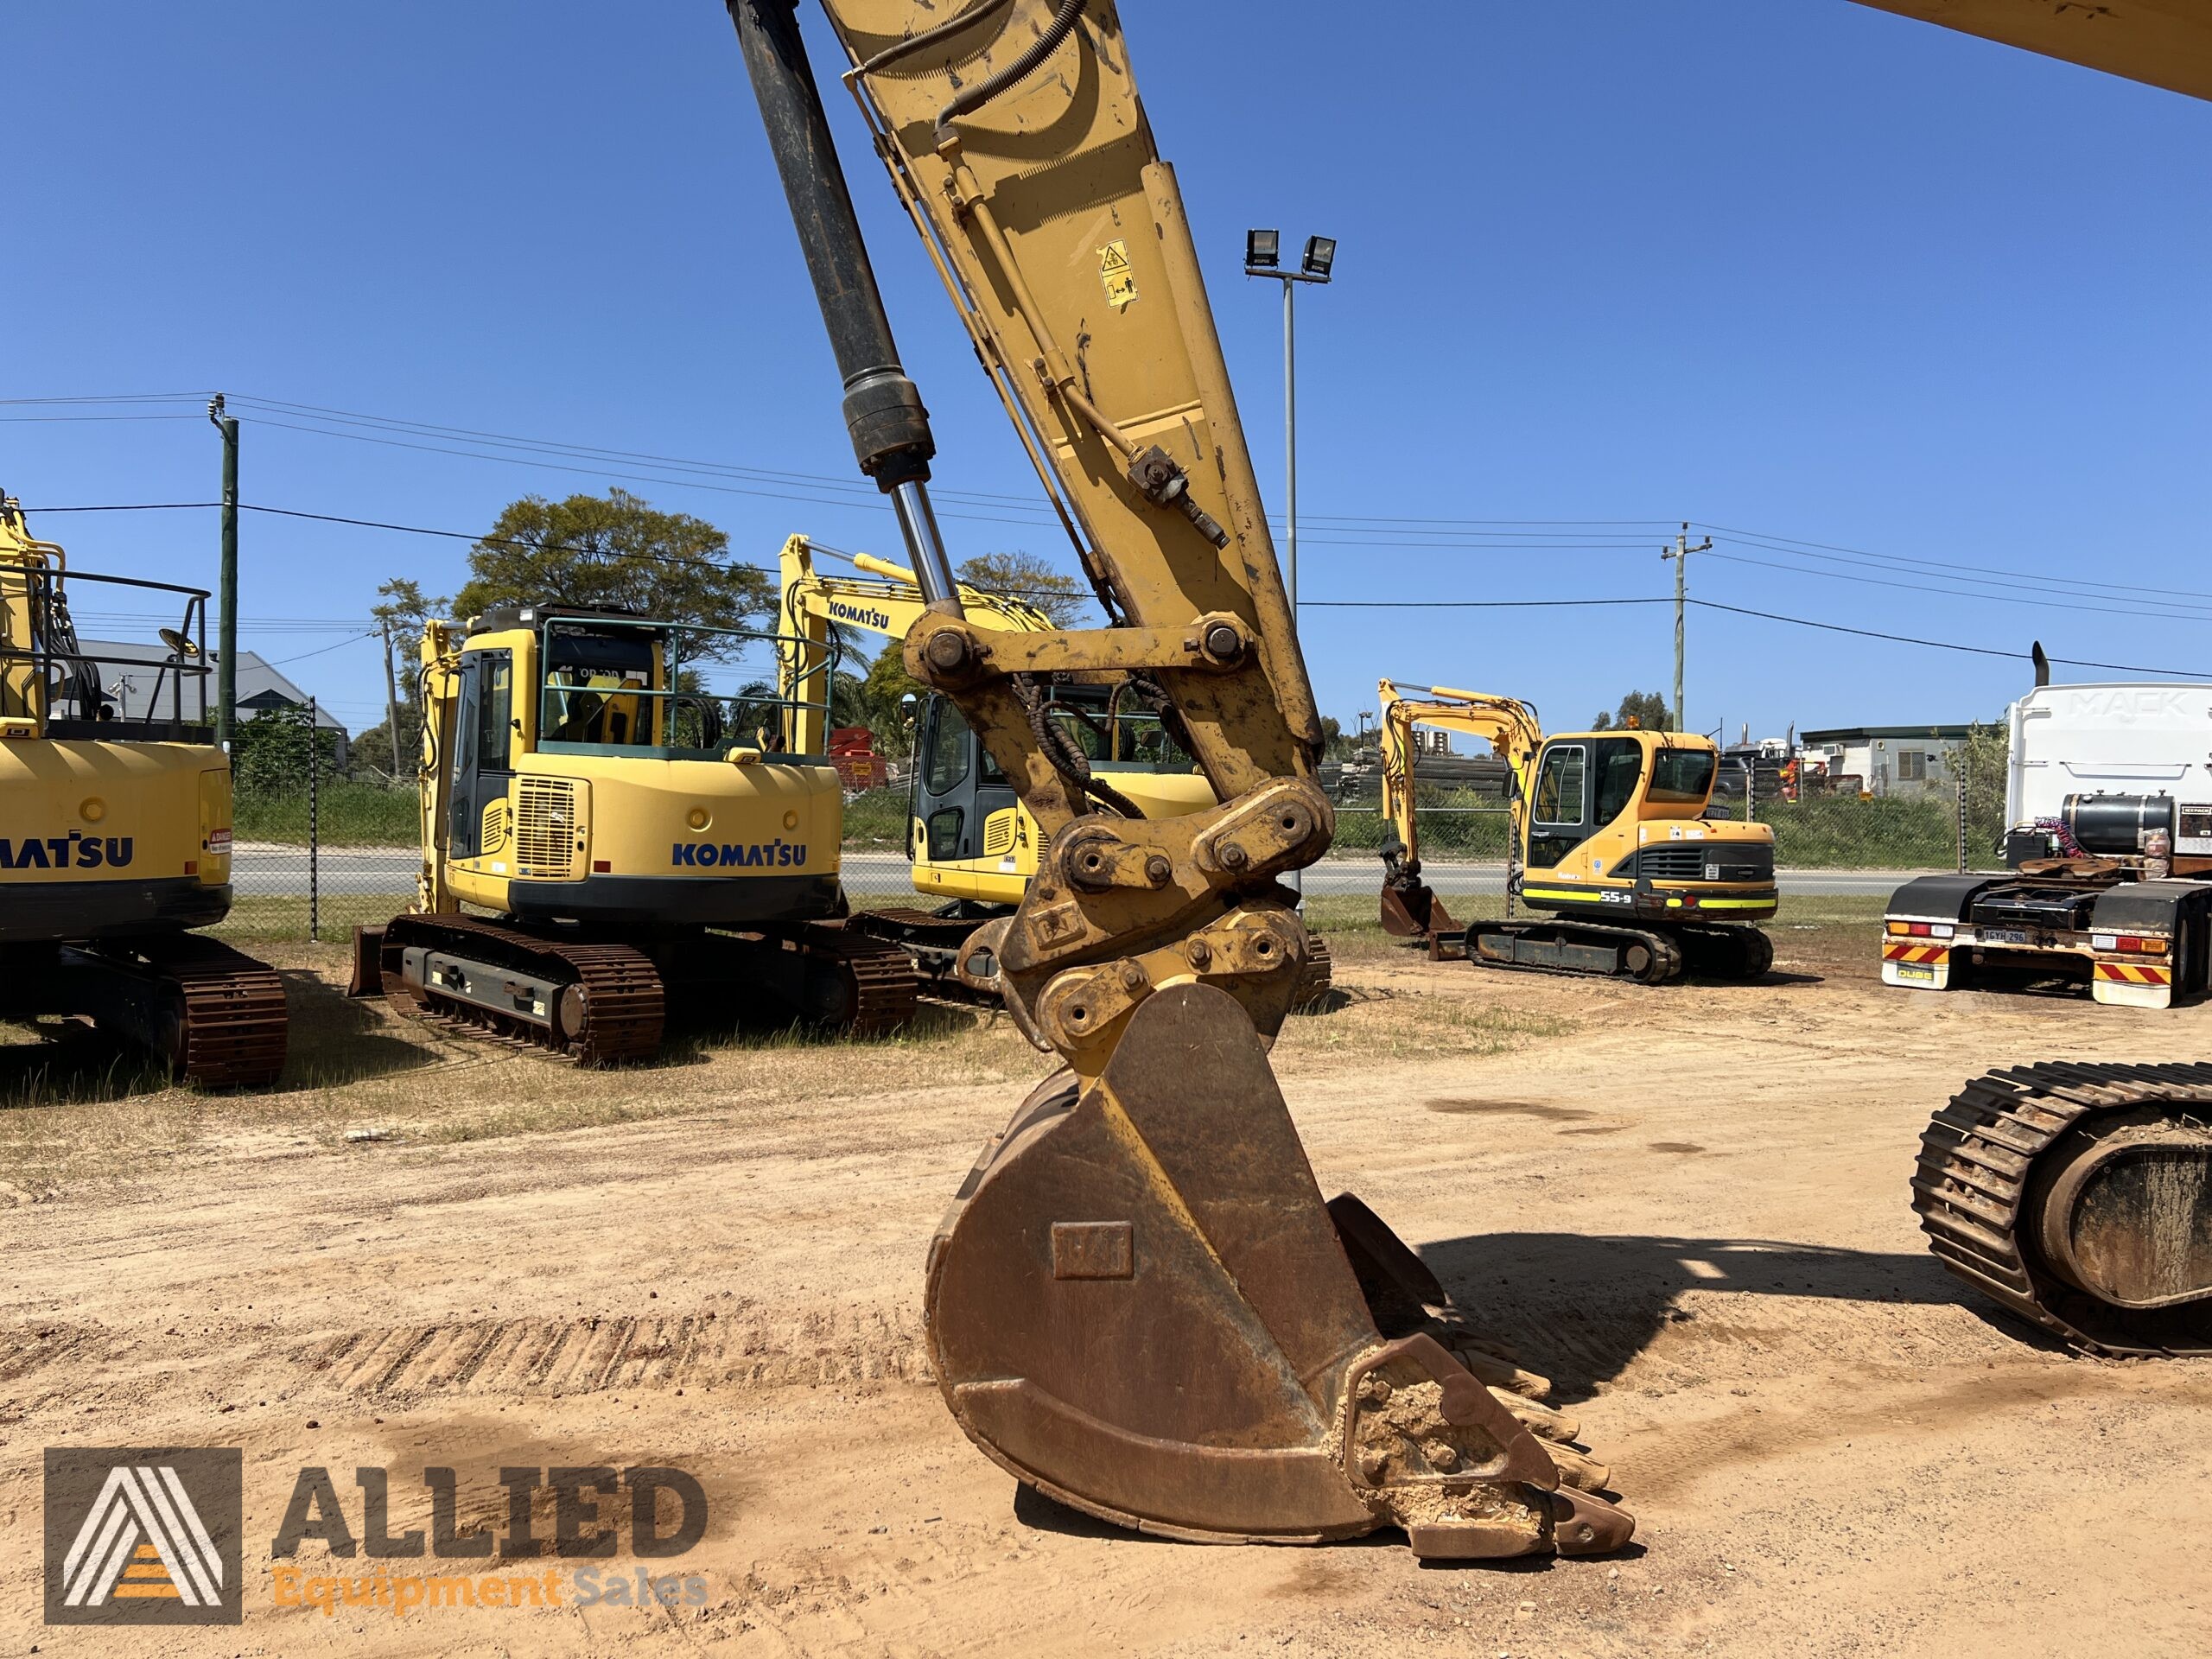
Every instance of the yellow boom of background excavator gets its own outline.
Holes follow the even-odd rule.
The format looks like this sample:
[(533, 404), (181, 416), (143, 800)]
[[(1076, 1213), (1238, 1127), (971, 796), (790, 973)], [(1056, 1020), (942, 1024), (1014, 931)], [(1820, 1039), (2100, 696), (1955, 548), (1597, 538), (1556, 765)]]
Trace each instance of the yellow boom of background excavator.
[(791, 1020), (869, 1033), (892, 1029), (912, 1013), (914, 975), (901, 950), (845, 929), (839, 868), (843, 821), (839, 779), (820, 747), (807, 748), (798, 702), (772, 694), (720, 695), (707, 687), (718, 660), (793, 647), (759, 631), (680, 626), (618, 611), (547, 604), (498, 607), (466, 626), (434, 622), (423, 637), (422, 865), (416, 909), (385, 925), (357, 932), (353, 994), (385, 994), (397, 1007), (601, 1065), (650, 1058), (670, 1016), (729, 1027), (741, 1020)]
[[(179, 1079), (210, 1086), (261, 1086), (275, 1082), (285, 1062), (287, 1025), (283, 988), (275, 971), (220, 943), (188, 931), (223, 921), (232, 906), (231, 770), (207, 718), (205, 590), (68, 569), (61, 547), (31, 537), (20, 502), (0, 496), (0, 1014), (16, 1019), (78, 1015), (144, 1046)], [(112, 601), (136, 598), (173, 608), (159, 648), (86, 648), (71, 618), (70, 589), (89, 586)], [(126, 676), (147, 685), (143, 701), (121, 690)]]
[[(1653, 984), (1688, 973), (1754, 979), (1771, 967), (1772, 943), (1753, 923), (1772, 916), (1777, 906), (1771, 827), (1714, 817), (1709, 805), (1719, 762), (1716, 747), (1703, 736), (1630, 728), (1545, 736), (1534, 708), (1516, 699), (1439, 687), (1407, 687), (1379, 682), (1384, 832), (1381, 921), (1387, 932), (1427, 944), (1435, 957), (1545, 971), (1623, 976)], [(1540, 917), (1458, 923), (1421, 878), (1412, 734), (1421, 725), (1486, 738), (1509, 769), (1510, 893)]]
[[(1011, 914), (1033, 875), (1045, 838), (1014, 787), (950, 700), (931, 692), (911, 711), (915, 745), (909, 779), (907, 848), (911, 880), (918, 894), (940, 901), (936, 908), (880, 907), (856, 913), (854, 925), (901, 944), (931, 982), (997, 996), (996, 963), (982, 925)], [(1055, 676), (1042, 706), (1055, 741), (1145, 817), (1176, 817), (1217, 804), (1211, 788), (1172, 734), (1156, 687), (1148, 692), (1127, 674)], [(856, 576), (830, 575), (815, 569), (816, 548), (803, 536), (785, 542), (779, 561), (788, 640), (781, 683), (800, 709), (801, 742), (817, 741), (829, 689), (823, 664), (830, 637), (842, 630), (902, 639), (926, 609), (912, 571), (866, 553), (851, 556)], [(964, 613), (979, 626), (1030, 634), (1053, 631), (1052, 618), (1019, 597), (959, 584)], [(1309, 1002), (1329, 987), (1325, 950), (1310, 963), (1302, 1000)]]

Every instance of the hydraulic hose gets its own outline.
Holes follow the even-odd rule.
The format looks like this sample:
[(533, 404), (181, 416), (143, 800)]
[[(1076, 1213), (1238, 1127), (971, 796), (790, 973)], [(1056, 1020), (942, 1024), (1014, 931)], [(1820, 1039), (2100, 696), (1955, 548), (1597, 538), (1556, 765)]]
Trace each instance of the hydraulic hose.
[(924, 51), (1010, 4), (1012, 0), (976, 0), (975, 3), (950, 19), (891, 46), (861, 64), (859, 72), (864, 75), (875, 73), (906, 58)]
[(937, 117), (936, 137), (940, 146), (951, 138), (950, 123), (975, 112), (1035, 72), (1066, 39), (1084, 10), (1084, 0), (1062, 0), (1057, 11), (1036, 42), (1011, 65), (957, 95)]

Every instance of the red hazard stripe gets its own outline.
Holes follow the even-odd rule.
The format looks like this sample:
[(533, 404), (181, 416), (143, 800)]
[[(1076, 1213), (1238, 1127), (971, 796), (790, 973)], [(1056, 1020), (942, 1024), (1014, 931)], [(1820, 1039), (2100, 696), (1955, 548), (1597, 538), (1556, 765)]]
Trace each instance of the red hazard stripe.
[(1942, 963), (1947, 962), (1949, 950), (1948, 945), (1891, 942), (1885, 944), (1884, 956), (1886, 961), (1922, 963)]
[(2163, 987), (2171, 985), (2171, 970), (2166, 968), (2126, 963), (2100, 961), (2094, 963), (2095, 978), (2107, 982), (2129, 983)]

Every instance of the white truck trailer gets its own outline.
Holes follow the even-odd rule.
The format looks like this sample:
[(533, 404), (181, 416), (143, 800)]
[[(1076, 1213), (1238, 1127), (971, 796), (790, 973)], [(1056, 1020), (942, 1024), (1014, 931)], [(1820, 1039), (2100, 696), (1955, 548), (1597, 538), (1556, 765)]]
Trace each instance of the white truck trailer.
[(2014, 988), (2056, 979), (2088, 984), (2096, 1001), (2160, 1008), (2206, 989), (2212, 926), (2212, 684), (2138, 682), (2039, 686), (2010, 706), (2005, 874), (1929, 876), (1909, 881), (1892, 896), (1885, 924), (1883, 982), (1910, 988)]

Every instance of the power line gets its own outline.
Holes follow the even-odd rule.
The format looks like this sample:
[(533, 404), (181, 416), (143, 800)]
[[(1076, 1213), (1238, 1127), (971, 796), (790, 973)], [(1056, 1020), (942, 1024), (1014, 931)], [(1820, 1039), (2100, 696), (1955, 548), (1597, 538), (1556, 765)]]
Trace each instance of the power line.
[(127, 512), (166, 511), (220, 507), (220, 501), (113, 504), (79, 505), (41, 506), (24, 509), (27, 513), (52, 514)]
[(2087, 596), (2063, 595), (2046, 600), (2029, 599), (2009, 594), (1969, 591), (1815, 569), (1802, 569), (1713, 550), (1708, 550), (1706, 556), (1737, 563), (1840, 582), (2031, 607), (2142, 617), (2171, 617), (2184, 612), (2183, 620), (2205, 620), (2205, 606), (2171, 605), (2156, 609), (2086, 603)]
[[(1692, 598), (1688, 602), (1693, 606), (1815, 629), (1926, 647), (2020, 660), (2032, 660), (2031, 653), (1926, 639), (1824, 622)], [(2114, 664), (2050, 656), (2048, 660), (2069, 665), (2135, 673), (2200, 678), (2212, 677), (2203, 671)]]
[(266, 666), (276, 667), (315, 657), (343, 647), (347, 645), (378, 637), (381, 630), (372, 629), (357, 633), (352, 637), (317, 649), (283, 658), (265, 662)]
[[(2019, 660), (2031, 660), (2031, 653), (1924, 639), (1828, 623), (1691, 597), (1686, 602), (1690, 606), (1795, 626), (1923, 647)], [(1300, 601), (1300, 608), (1403, 609), (1525, 608), (1635, 606), (1673, 603), (1669, 597), (1619, 598), (1537, 601)], [(2051, 656), (2047, 660), (2069, 665), (2134, 673), (2200, 678), (2212, 677), (2204, 671), (2117, 664)]]
[[(461, 438), (492, 445), (601, 460), (613, 459), (744, 477), (821, 485), (866, 494), (874, 493), (873, 486), (850, 478), (672, 456), (592, 445), (521, 436), (261, 397), (252, 394), (232, 394), (232, 405), (257, 406), (332, 423), (416, 435)], [(932, 493), (938, 497), (1040, 510), (1033, 497), (940, 488)]]
[(1699, 523), (1698, 527), (1725, 537), (1776, 551), (1789, 551), (1806, 557), (1826, 553), (1897, 565), (1992, 576), (2015, 578), (2039, 584), (2057, 584), (2164, 596), (2179, 590), (2193, 597), (2212, 599), (2212, 593), (2173, 589), (2164, 586), (2147, 587), (2089, 582), (2082, 579), (1968, 564), (1917, 559), (1809, 541), (1778, 535)]
[(1510, 608), (1633, 606), (1672, 603), (1671, 598), (1656, 596), (1556, 600), (1478, 601), (1331, 601), (1300, 600), (1298, 608), (1415, 609)]

